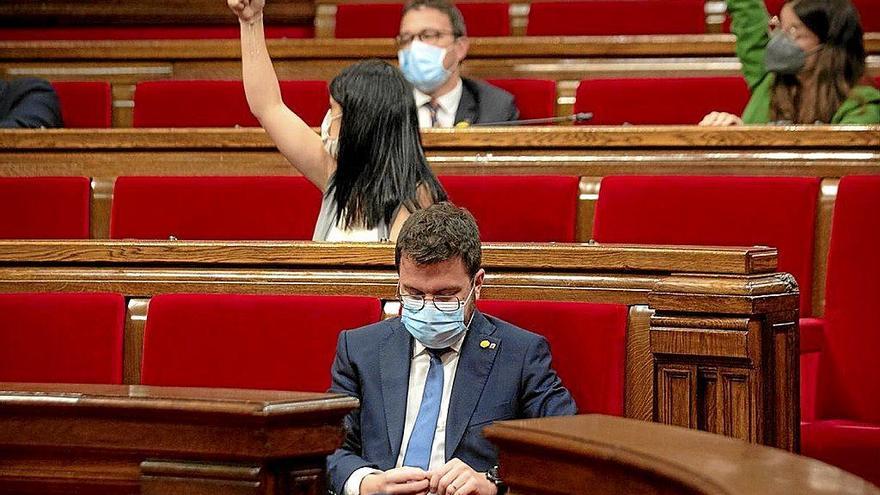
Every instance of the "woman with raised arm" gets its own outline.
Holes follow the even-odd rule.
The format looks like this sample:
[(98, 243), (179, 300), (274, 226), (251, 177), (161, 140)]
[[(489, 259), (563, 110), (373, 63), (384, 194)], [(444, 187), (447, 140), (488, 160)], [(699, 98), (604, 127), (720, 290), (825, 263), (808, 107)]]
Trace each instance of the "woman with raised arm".
[(422, 148), (417, 113), (411, 87), (397, 68), (377, 59), (360, 62), (345, 69), (330, 82), (330, 108), (322, 125), (320, 137), (283, 103), (278, 80), (267, 50), (263, 28), (263, 8), (266, 0), (227, 0), (228, 5), (238, 17), (241, 25), (241, 43), (244, 87), (250, 109), (287, 160), (323, 192), (323, 200), (313, 239), (320, 241), (364, 241), (395, 240), (400, 228), (410, 213), (446, 199), (446, 194), (429, 167)]
[(742, 70), (751, 92), (751, 97), (741, 117), (723, 112), (711, 112), (699, 124), (715, 126), (776, 123), (783, 124), (880, 124), (880, 93), (865, 76), (865, 54), (862, 29), (857, 11), (849, 0), (789, 0), (783, 6), (773, 32), (768, 32), (769, 16), (762, 0), (727, 0), (728, 10), (732, 18), (732, 30), (736, 37), (736, 52), (742, 64)]

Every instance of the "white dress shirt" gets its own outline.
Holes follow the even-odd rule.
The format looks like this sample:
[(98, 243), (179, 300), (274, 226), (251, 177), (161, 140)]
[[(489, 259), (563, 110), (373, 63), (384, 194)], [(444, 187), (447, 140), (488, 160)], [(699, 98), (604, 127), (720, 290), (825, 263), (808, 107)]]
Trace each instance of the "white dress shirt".
[[(451, 91), (435, 99), (438, 106), (437, 113), (438, 127), (442, 127), (449, 128), (455, 125), (455, 117), (463, 91), (463, 86), (460, 77), (457, 84)], [(431, 128), (432, 126), (430, 110), (425, 105), (433, 99), (428, 95), (414, 88), (414, 93), (415, 101), (418, 111), (419, 124), (420, 128)]]
[[(410, 370), (403, 437), (395, 467), (402, 466), (411, 433), (415, 423), (421, 403), (426, 379), (430, 365), (430, 355), (425, 346), (415, 339), (414, 344)], [(439, 415), (430, 457), (429, 470), (438, 468), (446, 464), (445, 453), (445, 442), (446, 422), (451, 393), (461, 349), (466, 332), (463, 332), (459, 339), (450, 346), (451, 350), (442, 356), (444, 379)], [(347, 480), (344, 487), (344, 495), (359, 495), (360, 484), (367, 475), (380, 472), (374, 469), (365, 467), (354, 471)]]

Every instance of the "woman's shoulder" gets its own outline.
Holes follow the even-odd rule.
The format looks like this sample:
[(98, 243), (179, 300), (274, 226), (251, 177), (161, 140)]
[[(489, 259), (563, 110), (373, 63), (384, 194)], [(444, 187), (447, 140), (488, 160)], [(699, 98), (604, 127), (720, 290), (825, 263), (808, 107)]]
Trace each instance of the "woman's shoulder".
[(876, 124), (880, 124), (880, 89), (869, 85), (857, 85), (851, 89), (847, 98), (840, 107), (832, 120), (832, 124), (861, 124), (865, 125)]

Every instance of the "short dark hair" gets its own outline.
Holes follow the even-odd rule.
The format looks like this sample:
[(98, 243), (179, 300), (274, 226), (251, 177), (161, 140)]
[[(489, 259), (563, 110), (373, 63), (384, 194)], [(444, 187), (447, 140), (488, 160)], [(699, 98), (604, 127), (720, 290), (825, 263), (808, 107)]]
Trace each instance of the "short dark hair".
[(404, 7), (401, 17), (411, 10), (418, 10), (424, 8), (431, 8), (437, 10), (446, 15), (449, 19), (452, 27), (453, 33), (456, 37), (460, 37), (467, 36), (466, 27), (463, 16), (458, 8), (452, 3), (447, 0), (411, 0)]
[(418, 265), (429, 265), (460, 257), (469, 275), (473, 278), (481, 267), (481, 245), (478, 227), (474, 218), (470, 212), (445, 201), (415, 212), (407, 219), (402, 227), (397, 240), (395, 256), (395, 264), (399, 272), (401, 260), (405, 255)]

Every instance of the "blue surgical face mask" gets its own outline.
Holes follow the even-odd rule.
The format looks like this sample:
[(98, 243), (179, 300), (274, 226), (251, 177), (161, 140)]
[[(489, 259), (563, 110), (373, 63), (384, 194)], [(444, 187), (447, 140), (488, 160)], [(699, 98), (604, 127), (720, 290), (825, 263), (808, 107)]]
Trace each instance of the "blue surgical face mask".
[(432, 349), (439, 349), (450, 347), (468, 327), (470, 322), (465, 323), (465, 309), (471, 296), (474, 292), (475, 285), (471, 290), (459, 308), (453, 312), (446, 312), (438, 310), (432, 301), (426, 300), (424, 306), (419, 310), (409, 308), (404, 303), (401, 317), (403, 325), (412, 336), (426, 347)]
[(443, 84), (449, 79), (450, 71), (444, 67), (444, 61), (447, 49), (428, 44), (416, 39), (412, 41), (407, 48), (399, 50), (398, 55), (400, 68), (407, 80), (424, 93), (431, 93)]

